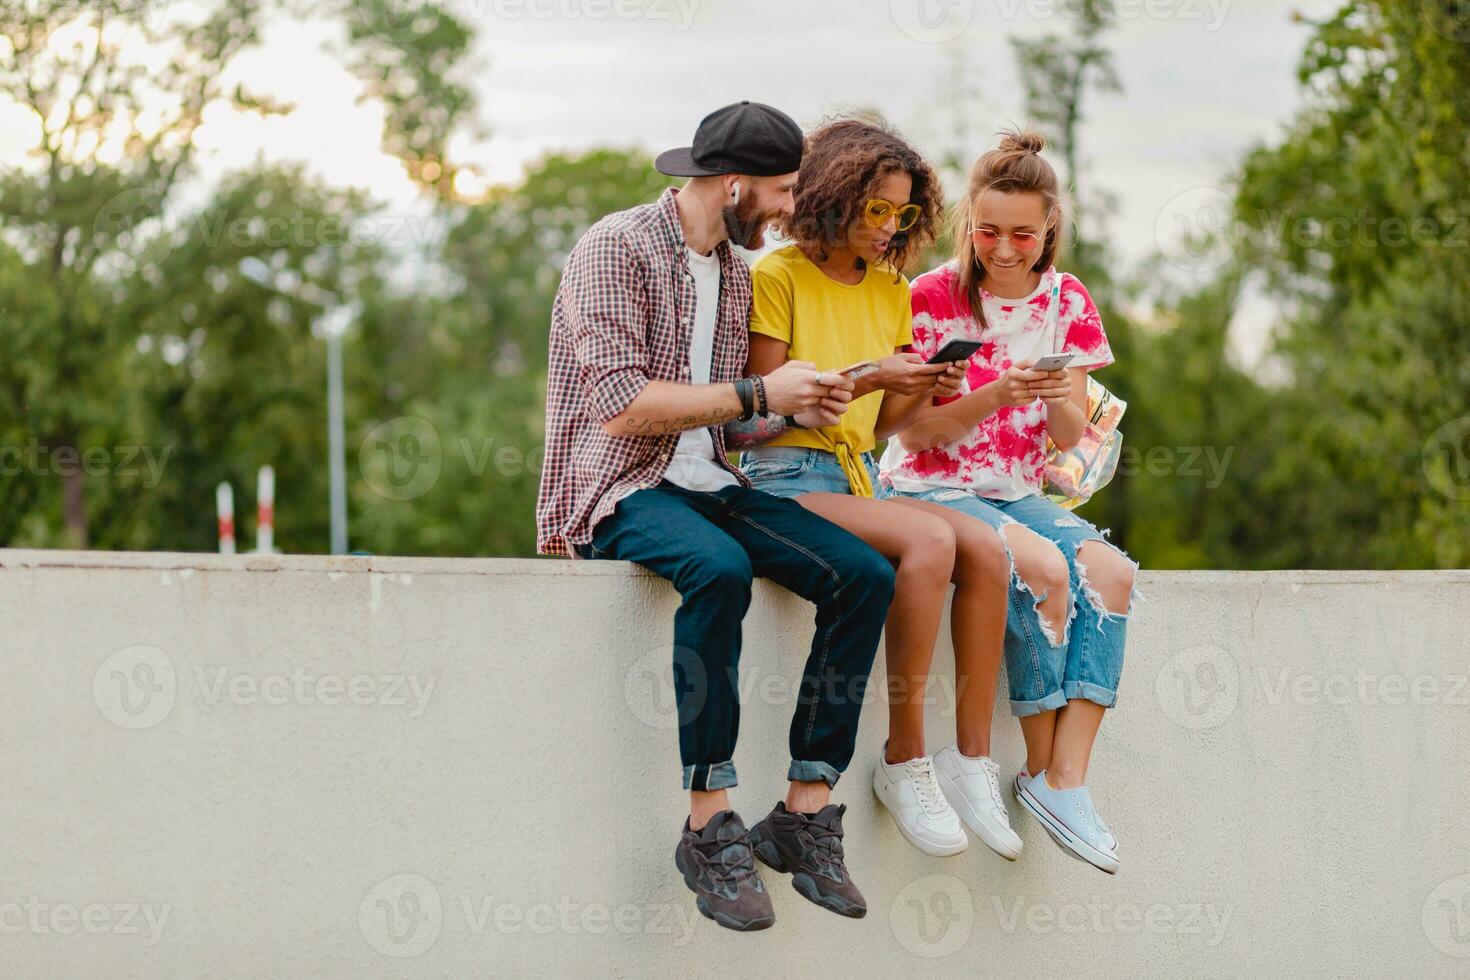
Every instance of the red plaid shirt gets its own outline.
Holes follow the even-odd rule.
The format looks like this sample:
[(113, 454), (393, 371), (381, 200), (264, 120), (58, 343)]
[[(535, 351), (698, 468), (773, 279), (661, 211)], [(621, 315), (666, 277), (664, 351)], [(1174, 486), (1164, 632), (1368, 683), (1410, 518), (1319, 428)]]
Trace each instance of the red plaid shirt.
[[(576, 556), (571, 546), (589, 542), (596, 524), (612, 513), (620, 499), (638, 490), (657, 486), (667, 471), (681, 434), (611, 437), (601, 424), (623, 412), (651, 380), (690, 384), (689, 350), (696, 306), (696, 290), (677, 213), (674, 190), (669, 189), (656, 202), (604, 217), (581, 238), (567, 260), (552, 312), (546, 416), (546, 446), (537, 511), (539, 553)], [(740, 377), (747, 356), (751, 282), (746, 263), (723, 241), (716, 249), (722, 271), (711, 361), (710, 383), (727, 383)], [(748, 487), (750, 481), (727, 462), (722, 428), (711, 427), (717, 461)]]

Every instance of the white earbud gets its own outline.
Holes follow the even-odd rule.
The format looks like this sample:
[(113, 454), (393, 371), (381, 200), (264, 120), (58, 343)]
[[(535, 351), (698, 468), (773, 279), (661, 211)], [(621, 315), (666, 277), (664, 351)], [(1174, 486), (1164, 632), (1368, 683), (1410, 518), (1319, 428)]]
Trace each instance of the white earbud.
[(734, 196), (733, 204), (738, 205), (740, 198), (740, 184), (738, 180), (732, 184), (732, 192)]

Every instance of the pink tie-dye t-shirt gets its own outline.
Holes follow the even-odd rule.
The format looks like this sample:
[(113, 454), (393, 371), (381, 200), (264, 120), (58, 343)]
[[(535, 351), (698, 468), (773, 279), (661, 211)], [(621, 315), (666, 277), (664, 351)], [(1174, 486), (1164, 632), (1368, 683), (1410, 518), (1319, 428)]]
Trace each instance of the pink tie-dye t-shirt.
[[(1024, 299), (1001, 299), (982, 291), (982, 301), (988, 326), (983, 332), (957, 288), (958, 271), (953, 262), (918, 277), (912, 284), (913, 350), (928, 359), (953, 339), (984, 341), (982, 348), (970, 359), (960, 395), (934, 401), (939, 405), (960, 398), (999, 378), (1014, 362), (1033, 361), (1047, 353), (1075, 352), (1073, 367), (1100, 368), (1114, 361), (1097, 309), (1083, 284), (1071, 274), (1048, 270), (1035, 292)], [(883, 483), (901, 491), (918, 492), (942, 488), (966, 489), (989, 499), (1015, 500), (1041, 492), (1047, 443), (1045, 406), (1040, 399), (1025, 407), (1002, 407), (955, 443), (917, 453), (906, 452), (897, 438), (890, 439), (880, 466)], [(1052, 276), (1061, 275), (1061, 318), (1054, 332), (1048, 314)]]

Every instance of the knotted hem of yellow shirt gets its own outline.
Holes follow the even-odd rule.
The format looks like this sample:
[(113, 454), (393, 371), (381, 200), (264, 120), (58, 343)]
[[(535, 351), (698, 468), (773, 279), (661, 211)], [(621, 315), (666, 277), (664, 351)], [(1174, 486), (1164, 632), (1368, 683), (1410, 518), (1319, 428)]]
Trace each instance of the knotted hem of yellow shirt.
[(829, 444), (849, 482), (849, 487), (853, 495), (870, 498), (875, 496), (874, 489), (867, 469), (863, 462), (861, 453), (856, 452), (849, 443), (832, 440), (826, 433), (818, 431), (822, 441)]

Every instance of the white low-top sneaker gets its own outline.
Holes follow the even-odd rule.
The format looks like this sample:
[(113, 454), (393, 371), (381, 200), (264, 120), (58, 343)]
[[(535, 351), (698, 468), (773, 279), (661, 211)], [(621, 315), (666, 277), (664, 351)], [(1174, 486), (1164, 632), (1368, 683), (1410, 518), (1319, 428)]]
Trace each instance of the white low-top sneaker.
[(881, 758), (874, 774), (874, 791), (879, 800), (891, 813), (902, 835), (917, 849), (932, 856), (953, 856), (967, 849), (968, 839), (958, 817), (941, 791), (935, 776), (932, 760), (927, 755), (908, 761), (890, 765)]
[(1096, 811), (1086, 786), (1070, 789), (1054, 789), (1048, 785), (1044, 770), (1019, 787), (1018, 800), (1042, 825), (1063, 851), (1110, 874), (1118, 870), (1117, 842)]
[(998, 780), (999, 766), (989, 757), (969, 758), (960, 753), (955, 745), (940, 749), (934, 757), (934, 766), (941, 791), (965, 825), (996, 853), (1008, 860), (1018, 860), (1023, 847), (1022, 840), (1010, 826)]

